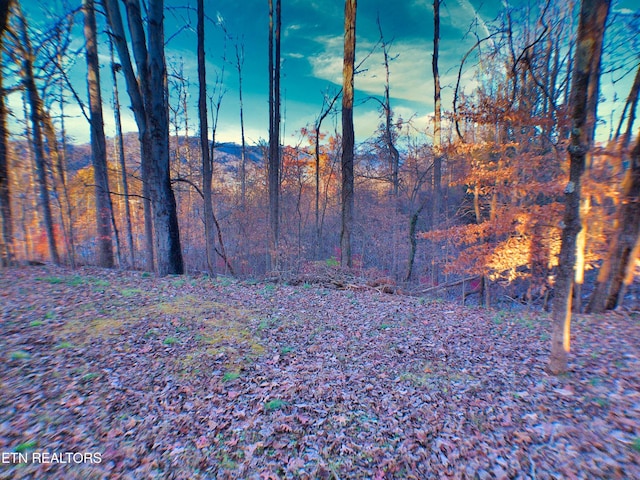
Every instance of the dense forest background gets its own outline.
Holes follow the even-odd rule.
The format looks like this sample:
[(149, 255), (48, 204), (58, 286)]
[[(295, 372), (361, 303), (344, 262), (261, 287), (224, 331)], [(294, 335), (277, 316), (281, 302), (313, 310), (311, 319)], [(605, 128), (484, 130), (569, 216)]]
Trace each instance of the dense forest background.
[[(580, 222), (575, 261), (575, 308), (612, 309), (624, 300), (637, 301), (638, 292), (629, 288), (635, 275), (640, 219), (638, 212), (638, 147), (633, 151), (640, 76), (640, 13), (603, 2), (570, 3), (554, 0), (505, 7), (492, 22), (468, 26), (473, 47), (460, 53), (455, 82), (441, 86), (438, 62), (440, 40), (440, 1), (433, 2), (433, 50), (422, 52), (433, 63), (432, 76), (423, 79), (425, 95), (434, 95), (434, 113), (425, 129), (393, 112), (393, 60), (403, 55), (381, 31), (375, 50), (383, 53), (386, 81), (378, 96), (379, 128), (353, 146), (351, 190), (344, 188), (349, 174), (343, 129), (347, 96), (338, 88), (327, 88), (314, 124), (286, 126), (296, 134), (283, 140), (279, 85), (281, 5), (270, 0), (264, 28), (269, 28), (270, 129), (267, 140), (245, 142), (242, 94), (243, 50), (268, 47), (245, 44), (214, 21), (202, 1), (184, 6), (196, 21), (183, 27), (198, 30), (199, 83), (190, 82), (164, 57), (163, 2), (87, 0), (82, 5), (70, 4), (47, 22), (34, 23), (22, 12), (20, 2), (2, 2), (9, 12), (2, 39), (3, 97), (19, 95), (23, 105), (19, 110), (2, 103), (2, 262), (49, 261), (71, 265), (93, 264), (168, 273), (199, 272), (244, 276), (309, 274), (342, 265), (364, 275), (407, 290), (443, 292), (486, 304), (502, 301), (548, 305), (556, 284), (568, 194), (573, 193), (569, 157), (576, 152), (576, 103), (580, 62), (588, 62), (580, 148), (586, 147), (579, 193)], [(228, 90), (219, 72), (205, 72), (204, 35), (218, 29), (228, 41), (227, 67), (240, 79), (238, 92)], [(220, 106), (229, 96), (240, 97), (237, 130), (242, 129), (242, 141), (236, 144), (216, 141)], [(65, 125), (65, 104), (80, 104), (92, 133), (91, 144), (74, 144)], [(132, 108), (139, 131), (104, 137), (102, 104), (112, 106), (119, 127), (121, 111)], [(598, 38), (586, 60), (580, 57), (579, 25), (582, 9), (603, 7), (588, 33)], [(68, 65), (85, 56), (88, 88), (68, 75)], [(602, 82), (613, 81), (614, 99), (601, 96)], [(355, 87), (368, 58), (355, 58)], [(452, 104), (442, 105), (441, 87), (454, 92)], [(100, 77), (110, 78), (111, 92), (100, 86)], [(192, 113), (196, 89), (199, 109), (197, 119)], [(606, 104), (609, 118), (597, 115), (601, 105)], [(79, 49), (77, 35), (81, 27), (85, 35)], [(354, 210), (344, 212), (350, 200)]]

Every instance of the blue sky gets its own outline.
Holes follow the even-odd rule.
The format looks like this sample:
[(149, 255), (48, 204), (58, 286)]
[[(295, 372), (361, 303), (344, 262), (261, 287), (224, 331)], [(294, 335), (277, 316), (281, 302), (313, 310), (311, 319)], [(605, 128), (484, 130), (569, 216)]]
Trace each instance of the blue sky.
[[(297, 130), (314, 123), (322, 105), (323, 95), (336, 92), (341, 86), (344, 0), (283, 0), (282, 23), (282, 88), (285, 143), (295, 144), (298, 140)], [(416, 128), (424, 130), (433, 111), (433, 85), (431, 67), (433, 32), (433, 0), (359, 0), (357, 24), (357, 63), (371, 52), (379, 37), (377, 21), (379, 16), (386, 41), (391, 43), (391, 55), (395, 57), (391, 65), (391, 101), (395, 114), (406, 119), (412, 118)], [(228, 34), (243, 41), (245, 53), (243, 85), (247, 142), (254, 143), (266, 138), (268, 129), (268, 75), (267, 68), (268, 0), (205, 0), (205, 9), (211, 20), (207, 26), (207, 73), (210, 91), (222, 69), (225, 54), (229, 62), (234, 61), (234, 40), (225, 41), (223, 31), (213, 23), (222, 21)], [(457, 69), (461, 58), (476, 40), (468, 34), (469, 26), (476, 20), (480, 36), (485, 35), (484, 23), (495, 19), (502, 2), (474, 0), (446, 0), (441, 7), (440, 70), (443, 88), (443, 109), (450, 110)], [(195, 0), (166, 0), (167, 10), (165, 24), (169, 72), (181, 64), (190, 83), (189, 112), (190, 134), (197, 133), (197, 79), (195, 21)], [(357, 140), (362, 142), (373, 134), (379, 122), (379, 103), (366, 99), (372, 96), (381, 97), (384, 87), (384, 68), (379, 47), (365, 62), (355, 80), (356, 94), (355, 125)], [(224, 88), (226, 92), (222, 101), (217, 140), (240, 142), (237, 71), (230, 62), (224, 68)], [(114, 135), (111, 104), (111, 89), (106, 42), (102, 41), (103, 99), (105, 103), (106, 134)], [(78, 108), (70, 104), (65, 113), (72, 115), (67, 121), (68, 132), (80, 143), (88, 141), (88, 127)], [(601, 107), (601, 115), (606, 121), (612, 106), (611, 102), (616, 94), (623, 100), (629, 90), (624, 81), (612, 86), (609, 78), (603, 78), (602, 91), (607, 103)], [(78, 57), (77, 64), (70, 69), (77, 88), (83, 95), (86, 91), (84, 57)], [(42, 2), (35, 2), (23, 7), (34, 23), (44, 22)], [(125, 107), (123, 122), (125, 131), (136, 131), (136, 126), (132, 116)], [(616, 9), (632, 9), (633, 0), (618, 0)], [(120, 89), (122, 106), (127, 107), (129, 103), (122, 78)], [(473, 88), (474, 82), (469, 72), (463, 86), (468, 92)], [(18, 111), (22, 109), (15, 97), (10, 104)], [(329, 119), (324, 125), (326, 129), (333, 129)], [(193, 29), (182, 28), (190, 21)], [(79, 37), (75, 46), (83, 45)], [(83, 17), (78, 16), (79, 26)]]

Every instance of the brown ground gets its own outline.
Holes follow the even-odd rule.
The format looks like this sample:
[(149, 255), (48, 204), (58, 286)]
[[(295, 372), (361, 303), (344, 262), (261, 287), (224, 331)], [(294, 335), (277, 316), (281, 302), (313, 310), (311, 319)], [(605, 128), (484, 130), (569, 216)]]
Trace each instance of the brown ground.
[[(75, 271), (46, 267), (0, 270), (0, 456), (0, 478), (132, 478), (190, 479), (203, 478), (537, 478), (640, 478), (640, 318), (628, 315), (580, 316), (574, 322), (571, 373), (558, 379), (543, 372), (550, 342), (548, 318), (534, 315), (478, 309), (371, 291), (338, 291), (310, 285), (288, 286), (186, 277), (155, 278), (144, 274), (85, 268)], [(101, 463), (31, 463), (34, 454), (100, 453)], [(11, 452), (25, 454), (29, 464), (6, 463)]]

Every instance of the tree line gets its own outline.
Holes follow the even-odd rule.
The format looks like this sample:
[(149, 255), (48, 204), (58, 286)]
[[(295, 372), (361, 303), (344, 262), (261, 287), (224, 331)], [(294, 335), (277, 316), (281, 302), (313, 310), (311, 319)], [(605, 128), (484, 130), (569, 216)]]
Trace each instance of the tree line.
[[(94, 263), (103, 267), (142, 268), (164, 275), (196, 271), (250, 275), (272, 272), (303, 272), (336, 265), (386, 277), (420, 291), (460, 292), (463, 301), (471, 295), (488, 306), (500, 295), (519, 302), (538, 302), (551, 309), (554, 325), (551, 371), (565, 369), (572, 311), (600, 312), (620, 305), (634, 277), (640, 244), (640, 140), (634, 128), (640, 85), (638, 14), (614, 10), (609, 0), (585, 0), (574, 6), (555, 0), (517, 8), (508, 6), (486, 28), (470, 27), (475, 43), (460, 59), (451, 110), (443, 109), (439, 65), (441, 0), (433, 0), (433, 49), (423, 54), (431, 57), (432, 77), (424, 79), (425, 95), (433, 94), (434, 117), (425, 131), (393, 111), (394, 49), (378, 19), (379, 41), (385, 72), (384, 90), (372, 98), (380, 107), (379, 127), (366, 141), (356, 144), (353, 125), (354, 95), (362, 59), (355, 59), (357, 0), (344, 0), (343, 88), (326, 90), (314, 125), (299, 126), (297, 145), (284, 145), (281, 139), (281, 0), (268, 0), (269, 141), (256, 145), (245, 144), (242, 82), (245, 45), (219, 25), (235, 47), (235, 59), (226, 59), (238, 75), (242, 144), (237, 148), (216, 143), (219, 110), (226, 93), (220, 74), (213, 90), (208, 90), (205, 51), (207, 15), (203, 0), (196, 1), (198, 118), (195, 126), (188, 123), (188, 80), (165, 58), (164, 1), (84, 0), (77, 10), (58, 16), (46, 35), (31, 28), (17, 1), (0, 1), (0, 29), (4, 60), (0, 72), (0, 210), (2, 214), (1, 264), (41, 257), (57, 264)], [(635, 77), (607, 141), (595, 142), (604, 71), (619, 77)], [(104, 37), (110, 48), (111, 101), (117, 132), (114, 140), (105, 137), (98, 37)], [(90, 150), (68, 143), (64, 106), (76, 101), (91, 128)], [(119, 84), (123, 85), (137, 125), (136, 139), (121, 132)], [(80, 52), (86, 59), (86, 92), (77, 91), (64, 68)], [(84, 40), (81, 51), (73, 51), (72, 30), (82, 17)], [(8, 111), (6, 97), (17, 91), (23, 100), (23, 112)], [(22, 133), (10, 136), (7, 124), (10, 115), (21, 125)], [(474, 75), (474, 88), (464, 88), (471, 71)], [(72, 167), (83, 156), (91, 161)]]

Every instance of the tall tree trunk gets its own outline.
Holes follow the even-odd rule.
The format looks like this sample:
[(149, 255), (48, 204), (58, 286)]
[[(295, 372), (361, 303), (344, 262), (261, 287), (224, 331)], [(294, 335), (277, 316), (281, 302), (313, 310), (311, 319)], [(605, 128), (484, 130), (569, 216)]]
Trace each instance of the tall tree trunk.
[(595, 289), (590, 299), (588, 311), (592, 313), (601, 313), (607, 310), (614, 309), (619, 304), (626, 285), (633, 279), (629, 271), (635, 268), (635, 261), (640, 238), (640, 133), (630, 156), (631, 167), (627, 170), (623, 184), (623, 190), (617, 214), (617, 228), (610, 242), (609, 252), (600, 269)]
[(60, 261), (55, 238), (53, 221), (45, 162), (44, 141), (42, 128), (43, 114), (43, 105), (35, 83), (33, 64), (34, 55), (27, 29), (26, 22), (20, 11), (21, 34), (24, 51), (23, 66), (24, 84), (27, 92), (30, 109), (31, 125), (33, 136), (36, 171), (41, 202), (49, 250), (50, 258), (54, 264), (59, 265)]
[[(621, 268), (631, 270), (619, 262), (622, 252), (620, 241), (628, 244), (631, 239), (628, 236), (629, 232), (621, 238), (622, 231), (630, 228), (629, 222), (630, 218), (626, 216), (621, 216), (623, 208), (627, 210), (627, 214), (632, 215), (632, 212), (624, 202), (633, 202), (632, 192), (634, 187), (633, 182), (636, 174), (633, 168), (637, 168), (634, 162), (632, 153), (630, 169), (626, 172), (623, 184), (623, 194), (622, 203), (618, 209), (617, 229), (614, 234), (613, 241), (610, 245), (609, 253), (598, 273), (596, 285), (587, 307), (587, 312), (602, 313), (610, 304), (614, 309), (618, 300), (624, 293), (622, 287), (618, 293), (612, 288), (612, 275), (619, 278)], [(635, 119), (635, 109), (637, 105), (640, 88), (640, 66), (639, 66), (616, 131), (613, 141), (618, 143), (618, 148), (623, 158), (625, 156), (631, 137), (631, 133)], [(628, 262), (633, 263), (636, 255), (632, 252)], [(624, 133), (620, 133), (626, 119), (627, 125)], [(612, 263), (616, 263), (618, 268), (612, 268)], [(619, 270), (615, 274), (613, 270)]]
[[(108, 19), (122, 66), (141, 142), (142, 164), (145, 197), (150, 198), (152, 206), (158, 274), (162, 276), (169, 274), (182, 274), (184, 271), (175, 198), (171, 185), (169, 167), (169, 129), (166, 78), (166, 66), (164, 54), (163, 0), (150, 0), (147, 11), (148, 15), (148, 49), (144, 29), (139, 0), (127, 0), (125, 4), (126, 8), (133, 52), (137, 64), (138, 76), (134, 71), (130, 55), (118, 2), (114, 0), (104, 0)], [(145, 216), (145, 224), (149, 223)]]
[(60, 108), (60, 129), (61, 143), (60, 156), (58, 164), (59, 175), (62, 185), (68, 224), (68, 245), (71, 268), (76, 269), (75, 231), (73, 209), (69, 194), (66, 172), (67, 168), (67, 156), (68, 152), (67, 143), (65, 121), (65, 111), (64, 109), (65, 101), (63, 97), (63, 88), (61, 83), (60, 90), (59, 106)]
[(158, 273), (162, 276), (169, 274), (184, 274), (184, 268), (180, 240), (176, 201), (170, 180), (168, 98), (164, 49), (164, 0), (150, 0), (148, 12), (149, 62), (149, 108), (152, 144), (152, 180), (151, 185), (154, 215), (154, 224), (156, 235), (156, 249), (158, 257)]
[(390, 104), (390, 63), (391, 59), (389, 55), (389, 46), (385, 41), (379, 17), (378, 20), (378, 26), (383, 55), (383, 62), (385, 69), (385, 80), (383, 108), (385, 117), (384, 132), (384, 141), (388, 151), (391, 175), (392, 191), (396, 209), (399, 207), (397, 201), (399, 190), (399, 153), (395, 145), (395, 141), (393, 133), (393, 113)]
[(575, 274), (576, 240), (581, 228), (580, 205), (582, 176), (585, 170), (586, 156), (592, 140), (589, 136), (588, 115), (589, 82), (593, 79), (592, 69), (598, 64), (592, 60), (597, 53), (603, 40), (605, 24), (610, 5), (610, 0), (583, 0), (581, 8), (572, 80), (570, 105), (572, 125), (569, 152), (570, 161), (569, 182), (565, 190), (565, 208), (558, 270), (556, 278), (555, 293), (552, 309), (552, 341), (548, 370), (555, 375), (567, 371), (567, 355), (570, 349), (570, 331), (573, 282)]
[(269, 102), (270, 118), (269, 141), (268, 181), (269, 201), (270, 235), (270, 250), (271, 268), (278, 269), (279, 230), (280, 198), (280, 126), (281, 119), (280, 110), (280, 41), (281, 19), (281, 0), (276, 0), (275, 11), (275, 25), (274, 21), (274, 15), (273, 0), (269, 0), (269, 24), (270, 28), (269, 41), (269, 71), (270, 97)]
[(113, 43), (109, 37), (113, 91), (114, 122), (116, 129), (116, 142), (119, 166), (121, 174), (122, 188), (124, 199), (126, 232), (127, 238), (127, 244), (129, 252), (129, 260), (130, 268), (135, 268), (135, 248), (133, 238), (133, 231), (131, 217), (128, 180), (126, 166), (124, 142), (122, 130), (121, 114), (117, 78), (117, 72), (120, 70), (121, 66), (115, 63), (113, 47)]
[(237, 42), (235, 46), (236, 60), (236, 67), (238, 74), (239, 104), (240, 123), (241, 133), (241, 155), (240, 174), (241, 196), (241, 209), (244, 213), (246, 206), (246, 146), (244, 120), (244, 112), (243, 95), (242, 82), (243, 78), (242, 71), (242, 67), (244, 63), (244, 44), (239, 46)]
[(96, 206), (96, 218), (97, 232), (96, 257), (98, 265), (105, 268), (113, 268), (114, 264), (111, 222), (110, 193), (107, 170), (106, 145), (102, 107), (97, 44), (97, 35), (94, 0), (84, 0), (84, 33), (86, 48), (88, 95), (89, 99), (90, 119), (90, 131), (92, 158), (92, 162), (94, 169), (95, 185), (94, 189)]
[(204, 33), (204, 0), (197, 0), (197, 53), (199, 88), (198, 105), (200, 128), (200, 141), (202, 160), (203, 193), (204, 207), (204, 219), (206, 251), (207, 270), (210, 275), (215, 275), (215, 266), (216, 262), (215, 253), (215, 243), (212, 196), (212, 163), (209, 153), (207, 105), (205, 55), (204, 44), (205, 40)]
[(341, 236), (341, 265), (348, 268), (352, 268), (352, 251), (351, 240), (353, 228), (354, 198), (354, 148), (355, 144), (353, 118), (354, 88), (354, 72), (356, 37), (356, 22), (357, 0), (345, 0), (344, 45), (343, 68), (342, 124), (342, 189)]
[[(587, 114), (586, 121), (587, 137), (590, 141), (588, 150), (585, 159), (585, 178), (589, 178), (592, 162), (592, 149), (594, 141), (597, 118), (597, 109), (599, 100), (600, 86), (600, 71), (602, 47), (602, 41), (598, 46), (591, 60), (593, 64), (591, 68), (587, 98)], [(574, 303), (572, 307), (573, 311), (578, 312), (582, 312), (582, 288), (584, 281), (584, 275), (586, 264), (585, 258), (587, 243), (588, 224), (587, 217), (590, 210), (591, 200), (588, 196), (580, 199), (580, 212), (582, 227), (578, 235), (576, 242), (576, 261), (574, 285), (573, 298)]]
[(439, 51), (440, 29), (440, 6), (441, 0), (434, 0), (434, 47), (432, 59), (432, 67), (434, 83), (434, 137), (433, 141), (434, 155), (433, 184), (434, 192), (432, 214), (433, 219), (431, 223), (434, 227), (438, 224), (438, 218), (440, 214), (441, 206), (442, 161), (441, 134), (441, 92), (439, 71), (438, 67)]
[[(42, 123), (43, 131), (47, 144), (47, 151), (49, 158), (49, 164), (51, 168), (52, 189), (54, 194), (54, 199), (58, 205), (58, 209), (65, 247), (70, 265), (75, 269), (75, 263), (73, 241), (73, 231), (71, 213), (70, 201), (67, 188), (64, 161), (62, 153), (59, 146), (53, 122), (48, 112), (42, 111)], [(66, 223), (64, 214), (65, 210), (68, 214), (68, 224)]]
[(322, 225), (320, 209), (320, 177), (321, 161), (320, 140), (322, 123), (332, 110), (342, 91), (340, 91), (329, 101), (325, 98), (321, 112), (315, 124), (314, 141), (315, 175), (315, 247), (314, 258), (319, 261), (322, 250)]
[[(5, 97), (3, 89), (3, 82), (4, 72), (2, 66), (0, 66), (0, 221), (1, 225), (0, 240), (0, 266), (10, 266), (14, 260), (13, 243), (10, 185), (8, 175), (8, 157), (9, 157), (7, 120), (7, 109), (5, 103)], [(0, 0), (0, 53), (3, 47), (4, 32), (6, 28), (10, 4), (10, 0)]]

